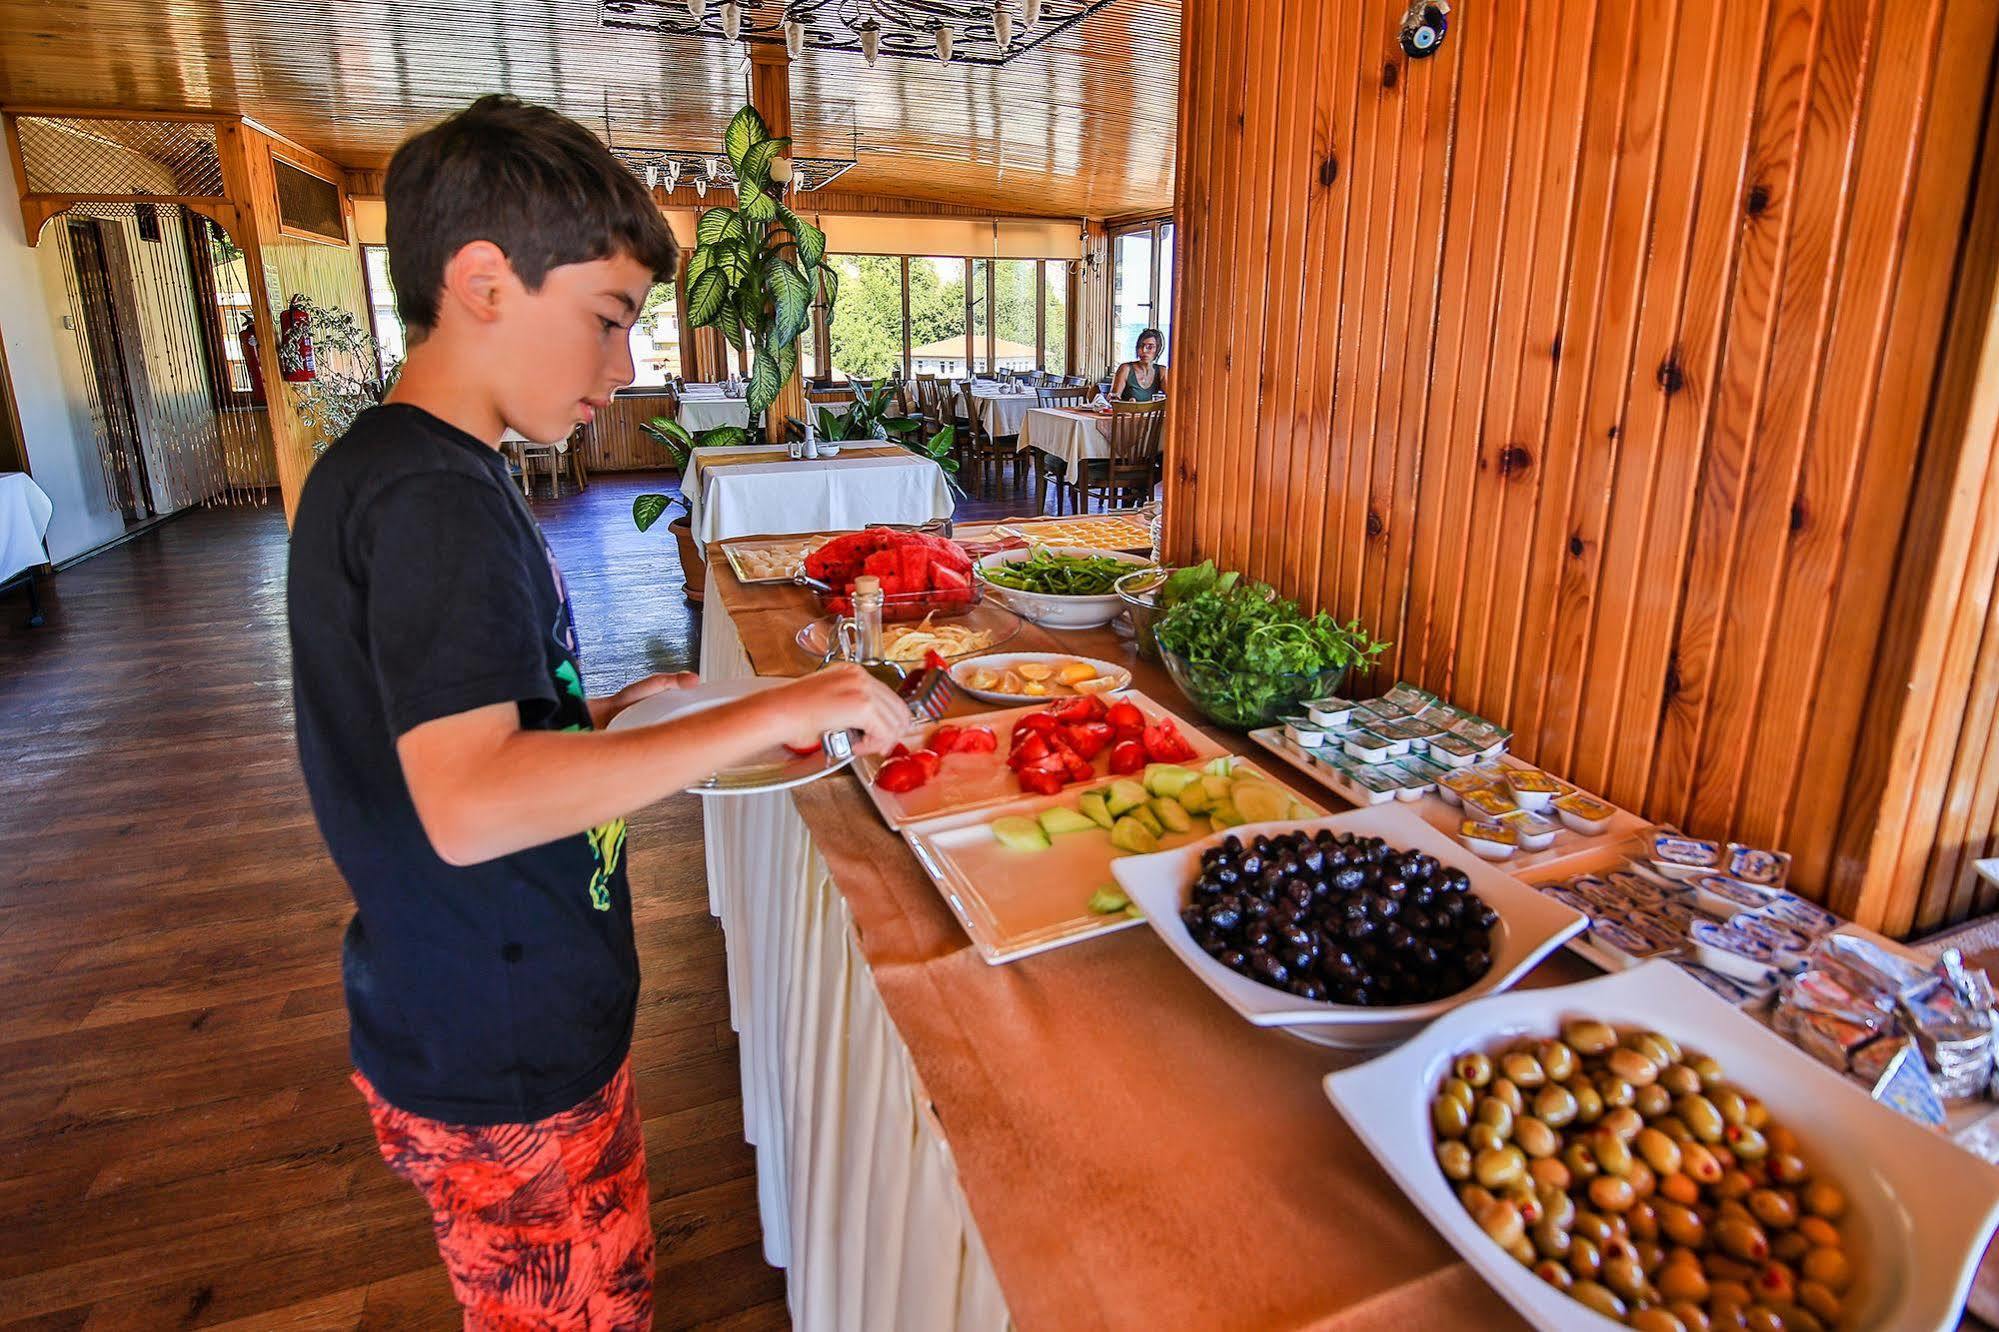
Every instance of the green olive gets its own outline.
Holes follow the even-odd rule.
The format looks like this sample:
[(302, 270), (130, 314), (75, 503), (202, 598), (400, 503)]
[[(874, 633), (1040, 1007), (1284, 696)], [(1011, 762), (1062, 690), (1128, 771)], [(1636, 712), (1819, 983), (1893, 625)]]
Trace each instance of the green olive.
[(1747, 1101), (1737, 1089), (1726, 1085), (1708, 1092), (1708, 1099), (1713, 1103), (1726, 1125), (1741, 1125), (1746, 1123), (1748, 1115)]
[(1649, 1307), (1639, 1309), (1630, 1314), (1627, 1325), (1638, 1332), (1687, 1332), (1686, 1326), (1682, 1320), (1664, 1308)]
[(1747, 1263), (1762, 1263), (1769, 1258), (1769, 1246), (1767, 1238), (1761, 1228), (1752, 1222), (1732, 1217), (1718, 1219), (1711, 1230), (1712, 1238), (1721, 1251), (1732, 1257)]
[(1454, 1076), (1446, 1079), (1440, 1090), (1441, 1094), (1461, 1100), (1468, 1111), (1476, 1105), (1477, 1093), (1466, 1080)]
[(1686, 1064), (1676, 1063), (1669, 1066), (1660, 1073), (1658, 1083), (1674, 1096), (1697, 1094), (1705, 1088), (1697, 1072)]
[(1532, 1108), (1534, 1116), (1554, 1128), (1563, 1128), (1575, 1119), (1577, 1111), (1576, 1097), (1567, 1086), (1555, 1083), (1540, 1088), (1535, 1095)]
[(1679, 1319), (1687, 1332), (1714, 1332), (1714, 1327), (1704, 1307), (1689, 1301), (1671, 1301), (1665, 1307)]
[(1474, 1215), (1486, 1204), (1495, 1200), (1495, 1196), (1488, 1190), (1476, 1184), (1463, 1184), (1458, 1191), (1458, 1196), (1462, 1206)]
[(1704, 1088), (1710, 1089), (1720, 1086), (1724, 1080), (1724, 1072), (1719, 1062), (1709, 1056), (1701, 1055), (1689, 1060), (1688, 1064), (1699, 1077)]
[(1578, 1210), (1571, 1194), (1563, 1187), (1537, 1186), (1536, 1195), (1541, 1205), (1543, 1219), (1565, 1231), (1573, 1226)]
[(1592, 1280), (1578, 1280), (1569, 1293), (1577, 1300), (1592, 1310), (1607, 1317), (1622, 1321), (1626, 1314), (1626, 1304), (1607, 1287)]
[(1650, 1167), (1659, 1175), (1672, 1175), (1680, 1170), (1683, 1154), (1680, 1145), (1659, 1129), (1647, 1127), (1638, 1133), (1633, 1144)]
[[(1773, 1182), (1781, 1185), (1796, 1186), (1804, 1184), (1809, 1174), (1809, 1169), (1801, 1157), (1790, 1151), (1773, 1151), (1766, 1160), (1766, 1168)], [(1771, 1139), (1771, 1135), (1765, 1133), (1766, 1139)]]
[(1676, 1115), (1668, 1115), (1656, 1121), (1653, 1126), (1681, 1145), (1694, 1141), (1693, 1134)]
[(1545, 1258), (1531, 1268), (1537, 1277), (1560, 1290), (1567, 1292), (1573, 1284), (1574, 1279), (1567, 1267), (1553, 1258)]
[(1519, 1149), (1511, 1146), (1480, 1150), (1474, 1158), (1474, 1174), (1479, 1184), (1489, 1189), (1497, 1189), (1523, 1176), (1525, 1172), (1525, 1159)]
[(1656, 1119), (1667, 1114), (1671, 1107), (1673, 1096), (1662, 1086), (1656, 1083), (1637, 1089), (1634, 1101), (1634, 1107), (1641, 1116), (1648, 1120)]
[(1784, 1317), (1768, 1306), (1760, 1303), (1750, 1306), (1745, 1312), (1744, 1325), (1748, 1332), (1790, 1332), (1789, 1326)]
[(1847, 1207), (1846, 1197), (1837, 1185), (1821, 1180), (1806, 1187), (1803, 1193), (1803, 1202), (1807, 1211), (1816, 1217), (1837, 1220), (1843, 1216)]
[(1475, 1112), (1477, 1121), (1492, 1126), (1503, 1139), (1511, 1137), (1516, 1111), (1504, 1101), (1489, 1095), (1480, 1099)]
[(1517, 1115), (1524, 1110), (1525, 1100), (1518, 1086), (1509, 1079), (1502, 1077), (1495, 1077), (1485, 1090), (1487, 1096), (1502, 1101)]
[(1475, 1122), (1468, 1128), (1465, 1140), (1474, 1151), (1495, 1148), (1504, 1145), (1506, 1139), (1493, 1125), (1483, 1122)]
[(1573, 1048), (1558, 1040), (1545, 1040), (1535, 1046), (1533, 1054), (1550, 1082), (1565, 1082), (1573, 1076), (1579, 1061)]
[(1572, 1139), (1563, 1149), (1561, 1160), (1569, 1169), (1574, 1179), (1579, 1182), (1585, 1182), (1601, 1173), (1587, 1142)]
[(1704, 1247), (1706, 1240), (1706, 1225), (1701, 1216), (1694, 1208), (1670, 1202), (1655, 1204), (1662, 1233), (1673, 1243), (1695, 1249)]
[(1618, 1257), (1607, 1260), (1604, 1264), (1601, 1278), (1602, 1282), (1623, 1298), (1634, 1301), (1642, 1298), (1647, 1284), (1645, 1275), (1639, 1263), (1634, 1259), (1627, 1257)]
[(1771, 1240), (1772, 1259), (1795, 1266), (1813, 1248), (1810, 1243), (1797, 1229), (1791, 1228), (1774, 1235)]
[(1578, 1235), (1572, 1235), (1568, 1264), (1570, 1270), (1577, 1279), (1593, 1279), (1600, 1273), (1602, 1261), (1601, 1248), (1594, 1240)]
[(1719, 1111), (1711, 1100), (1703, 1095), (1690, 1095), (1678, 1099), (1674, 1104), (1674, 1112), (1700, 1142), (1712, 1144), (1721, 1140), (1725, 1126)]
[[(1836, 1228), (1820, 1215), (1808, 1215), (1800, 1218), (1796, 1229), (1812, 1246), (1839, 1247), (1841, 1240)], [(1809, 1196), (1806, 1200), (1808, 1207), (1810, 1201)]]
[(1545, 1085), (1548, 1079), (1546, 1071), (1535, 1057), (1530, 1053), (1515, 1052), (1503, 1056), (1499, 1063), (1501, 1073), (1518, 1088), (1529, 1090)]
[(1514, 1127), (1513, 1140), (1527, 1156), (1538, 1159), (1552, 1157), (1561, 1145), (1560, 1135), (1544, 1121), (1530, 1116), (1519, 1119)]
[(1708, 1147), (1699, 1141), (1682, 1142), (1682, 1171), (1699, 1185), (1712, 1186), (1722, 1178), (1724, 1171), (1718, 1159)]
[(1580, 1055), (1591, 1057), (1603, 1054), (1615, 1046), (1617, 1039), (1613, 1029), (1601, 1021), (1578, 1020), (1567, 1023), (1563, 1028), (1562, 1039)]
[(1465, 1143), (1458, 1141), (1446, 1141), (1438, 1144), (1436, 1150), (1437, 1161), (1446, 1178), (1455, 1182), (1464, 1182), (1472, 1177), (1472, 1152)]
[(1538, 1254), (1542, 1257), (1565, 1260), (1573, 1244), (1570, 1232), (1552, 1224), (1545, 1218), (1532, 1229), (1531, 1236)]
[(1627, 1180), (1610, 1175), (1602, 1175), (1591, 1181), (1589, 1187), (1589, 1196), (1593, 1206), (1610, 1213), (1620, 1213), (1631, 1207), (1636, 1200), (1636, 1194)]
[(1605, 1072), (1599, 1075), (1595, 1085), (1601, 1101), (1606, 1108), (1630, 1106), (1635, 1099), (1635, 1087), (1630, 1081)]
[(1710, 1288), (1708, 1278), (1697, 1261), (1667, 1263), (1654, 1279), (1661, 1294), (1669, 1301), (1684, 1300), (1699, 1304), (1707, 1300)]
[(1587, 1239), (1599, 1246), (1611, 1243), (1617, 1235), (1608, 1218), (1594, 1211), (1578, 1210), (1571, 1226), (1572, 1232), (1579, 1237)]
[(1524, 1224), (1518, 1209), (1512, 1203), (1502, 1200), (1495, 1200), (1475, 1214), (1474, 1218), (1485, 1233), (1503, 1247), (1507, 1247), (1525, 1235)]
[(1836, 1324), (1841, 1316), (1842, 1306), (1839, 1296), (1822, 1283), (1807, 1278), (1799, 1282), (1797, 1290), (1798, 1303), (1828, 1324)]
[(1595, 1123), (1606, 1109), (1602, 1097), (1596, 1086), (1582, 1077), (1576, 1077), (1568, 1087), (1576, 1102), (1575, 1121), (1586, 1125)]
[(1794, 1195), (1776, 1189), (1760, 1188), (1752, 1191), (1746, 1199), (1748, 1209), (1758, 1222), (1769, 1229), (1784, 1229), (1795, 1225), (1799, 1215), (1798, 1203)]
[(1800, 1274), (1805, 1280), (1819, 1284), (1835, 1294), (1844, 1294), (1852, 1279), (1850, 1263), (1842, 1251), (1836, 1248), (1813, 1248), (1800, 1263)]
[[(1630, 1209), (1623, 1215), (1635, 1245), (1642, 1245), (1655, 1241), (1659, 1233), (1659, 1228), (1656, 1209), (1646, 1197), (1640, 1194)], [(1655, 1264), (1646, 1264), (1648, 1270)]]
[(1725, 1134), (1728, 1144), (1738, 1158), (1745, 1161), (1757, 1161), (1763, 1159), (1768, 1153), (1767, 1141), (1761, 1131), (1746, 1125), (1730, 1125)]
[(1493, 1074), (1492, 1060), (1482, 1052), (1470, 1052), (1459, 1055), (1454, 1065), (1455, 1076), (1474, 1088), (1483, 1088), (1491, 1081)]
[(1637, 1196), (1642, 1199), (1651, 1197), (1657, 1190), (1658, 1177), (1643, 1160), (1634, 1157), (1630, 1172), (1626, 1177), (1630, 1181)]
[(1552, 1158), (1529, 1161), (1529, 1175), (1538, 1187), (1551, 1188), (1565, 1198), (1573, 1180), (1572, 1172), (1560, 1159)]
[(1605, 1066), (1610, 1073), (1637, 1088), (1656, 1081), (1660, 1066), (1644, 1053), (1627, 1047), (1621, 1047), (1610, 1052), (1605, 1061)]
[(1645, 1125), (1644, 1117), (1633, 1107), (1625, 1106), (1608, 1110), (1599, 1122), (1598, 1131), (1611, 1133), (1628, 1143), (1632, 1143)]
[(1524, 1236), (1513, 1241), (1510, 1245), (1504, 1246), (1509, 1255), (1524, 1266), (1532, 1264), (1537, 1258), (1531, 1242)]
[(1437, 1136), (1448, 1139), (1462, 1138), (1470, 1125), (1470, 1114), (1465, 1103), (1452, 1095), (1441, 1095), (1432, 1102), (1431, 1110), (1433, 1127)]
[(1589, 1145), (1599, 1168), (1605, 1175), (1623, 1177), (1630, 1173), (1633, 1158), (1629, 1147), (1621, 1137), (1610, 1131), (1599, 1129), (1589, 1138)]
[(1775, 1307), (1776, 1311), (1783, 1320), (1788, 1332), (1826, 1332), (1826, 1326), (1815, 1314), (1798, 1302)]

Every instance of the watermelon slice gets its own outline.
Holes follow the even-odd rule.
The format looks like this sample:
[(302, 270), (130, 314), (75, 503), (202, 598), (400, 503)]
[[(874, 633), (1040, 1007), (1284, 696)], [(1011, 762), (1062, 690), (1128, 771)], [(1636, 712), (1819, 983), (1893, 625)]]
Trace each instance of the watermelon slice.
[(899, 545), (895, 550), (899, 565), (898, 573), (906, 590), (928, 589), (931, 554), (920, 542)]
[(863, 573), (880, 577), (900, 576), (900, 564), (896, 553), (892, 550), (883, 550), (868, 555), (862, 562), (861, 569)]

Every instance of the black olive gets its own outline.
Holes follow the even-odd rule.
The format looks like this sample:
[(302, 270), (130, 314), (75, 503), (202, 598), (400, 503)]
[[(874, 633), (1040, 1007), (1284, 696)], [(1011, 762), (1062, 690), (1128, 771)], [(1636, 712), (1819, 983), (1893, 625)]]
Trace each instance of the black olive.
[(1272, 913), (1272, 905), (1268, 900), (1252, 892), (1245, 895), (1243, 903), (1243, 913), (1246, 919), (1253, 920), (1267, 919)]
[(1189, 905), (1180, 912), (1183, 923), (1190, 932), (1196, 932), (1205, 927), (1205, 912), (1202, 908)]
[(1401, 905), (1397, 899), (1381, 894), (1375, 894), (1368, 897), (1367, 901), (1369, 915), (1378, 920), (1390, 920), (1399, 913)]
[(1267, 952), (1252, 953), (1252, 965), (1258, 978), (1269, 984), (1280, 986), (1286, 985), (1290, 979), (1290, 970), (1281, 960)]
[(1350, 893), (1358, 890), (1364, 882), (1364, 872), (1358, 867), (1351, 865), (1343, 865), (1333, 873), (1331, 880), (1333, 887), (1343, 893)]
[(1217, 959), (1221, 964), (1239, 972), (1247, 971), (1249, 965), (1246, 953), (1239, 948), (1229, 948), (1217, 955)]
[(1454, 892), (1464, 892), (1469, 890), (1469, 879), (1463, 870), (1454, 867), (1445, 870), (1442, 875), (1440, 881), (1447, 890)]
[(1280, 953), (1279, 957), (1294, 975), (1301, 974), (1311, 967), (1314, 961), (1312, 952), (1308, 949), (1292, 949)]
[(1484, 949), (1474, 949), (1463, 954), (1460, 961), (1466, 975), (1475, 979), (1481, 977), (1491, 968), (1491, 957)]
[(1498, 921), (1497, 913), (1488, 905), (1480, 902), (1475, 909), (1474, 918), (1480, 926), (1489, 929)]
[(1266, 922), (1253, 922), (1244, 927), (1241, 932), (1242, 943), (1250, 950), (1268, 949), (1276, 935)]
[(1358, 941), (1366, 938), (1374, 932), (1374, 922), (1364, 916), (1347, 920), (1343, 927), (1343, 933), (1348, 940)]
[(1207, 913), (1207, 924), (1211, 929), (1231, 934), (1242, 925), (1242, 913), (1239, 906), (1231, 902), (1223, 901), (1210, 906)]
[(1322, 874), (1326, 864), (1326, 856), (1322, 850), (1313, 845), (1299, 855), (1299, 863), (1306, 873), (1312, 875)]
[(1378, 891), (1393, 897), (1400, 897), (1408, 891), (1408, 884), (1405, 878), (1399, 873), (1389, 873), (1383, 875), (1378, 885)]

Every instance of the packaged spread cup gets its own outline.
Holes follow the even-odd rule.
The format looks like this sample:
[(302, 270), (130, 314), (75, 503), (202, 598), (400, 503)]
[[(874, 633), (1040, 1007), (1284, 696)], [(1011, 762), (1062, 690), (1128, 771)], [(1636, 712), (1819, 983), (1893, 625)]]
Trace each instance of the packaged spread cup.
[(1605, 877), (1610, 889), (1619, 895), (1621, 899), (1636, 906), (1651, 907), (1668, 900), (1666, 891), (1648, 879), (1628, 872), (1615, 872)]
[(1464, 768), (1479, 762), (1489, 751), (1484, 747), (1475, 744), (1456, 734), (1448, 732), (1430, 737), (1426, 744), (1426, 754), (1433, 760), (1453, 767)]
[(1510, 797), (1488, 786), (1460, 793), (1463, 805), (1467, 809), (1489, 818), (1495, 818), (1512, 812), (1518, 807)]
[[(1438, 778), (1438, 793), (1448, 804), (1459, 805), (1464, 795), (1472, 791), (1483, 789), (1486, 785), (1485, 780), (1473, 771), (1463, 768), (1454, 768)], [(1436, 756), (1434, 749), (1429, 757), (1434, 760)]]
[(1348, 732), (1342, 739), (1343, 748), (1346, 755), (1363, 763), (1374, 764), (1384, 762), (1394, 754), (1396, 742), (1369, 729), (1361, 728)]
[(1435, 780), (1411, 765), (1412, 760), (1420, 764), (1421, 760), (1412, 756), (1408, 759), (1392, 760), (1381, 765), (1378, 770), (1397, 782), (1397, 798), (1406, 801), (1415, 801), (1435, 789)]
[(1809, 937), (1782, 924), (1752, 913), (1741, 913), (1728, 922), (1732, 927), (1766, 945), (1771, 951), (1774, 963), (1778, 969), (1788, 974), (1795, 974), (1806, 967), (1811, 945)]
[(1655, 957), (1670, 955), (1673, 951), (1672, 947), (1663, 945), (1626, 923), (1614, 920), (1605, 920), (1593, 924), (1589, 932), (1589, 942), (1621, 965), (1630, 965)]
[(1553, 804), (1559, 817), (1571, 829), (1586, 836), (1600, 835), (1607, 830), (1617, 810), (1612, 805), (1580, 791), (1571, 791), (1554, 799)]
[(1769, 901), (1763, 912), (1768, 916), (1814, 937), (1829, 934), (1840, 925), (1840, 918), (1833, 913), (1788, 891), (1777, 890), (1769, 892)]
[(1358, 805), (1367, 806), (1382, 804), (1395, 799), (1398, 788), (1393, 779), (1374, 766), (1359, 762), (1340, 753), (1337, 747), (1329, 745), (1314, 753), (1313, 758), (1337, 774), (1335, 781), (1343, 796)]
[(1772, 1024), (1778, 1032), (1823, 1063), (1839, 1072), (1846, 1072), (1855, 1053), (1876, 1035), (1866, 1028), (1831, 1015), (1787, 1007), (1779, 1007)]
[(1546, 773), (1530, 768), (1511, 768), (1506, 771), (1506, 780), (1515, 801), (1521, 808), (1537, 812), (1550, 808), (1556, 796), (1567, 790), (1565, 785)]
[(1738, 1006), (1754, 998), (1752, 993), (1729, 978), (1696, 963), (1682, 961), (1678, 964), (1691, 976), (1727, 1002)]
[(1353, 722), (1354, 704), (1341, 698), (1330, 697), (1307, 701), (1305, 705), (1310, 721), (1315, 725), (1325, 728), (1346, 728)]
[(1700, 962), (1711, 969), (1751, 987), (1769, 988), (1774, 982), (1774, 954), (1767, 945), (1727, 925), (1711, 921), (1698, 921), (1690, 928), (1688, 937)]
[(1482, 858), (1495, 861), (1510, 858), (1520, 848), (1515, 830), (1506, 825), (1484, 819), (1468, 818), (1459, 824), (1459, 839), (1469, 849)]
[[(1358, 710), (1366, 712), (1374, 720), (1385, 721), (1401, 719), (1413, 715), (1409, 709), (1398, 702), (1385, 697), (1362, 701), (1357, 706)], [(1370, 724), (1370, 717), (1356, 718), (1364, 725)]]
[(1409, 716), (1420, 715), (1439, 703), (1439, 697), (1435, 694), (1418, 688), (1404, 681), (1399, 681), (1382, 696), (1383, 700), (1404, 708)]
[(1658, 830), (1652, 836), (1650, 857), (1654, 868), (1668, 877), (1684, 879), (1694, 874), (1716, 870), (1721, 865), (1722, 849), (1719, 844), (1666, 830)]
[(1786, 883), (1792, 858), (1788, 853), (1767, 851), (1732, 842), (1726, 848), (1725, 868), (1728, 874), (1737, 879), (1767, 887), (1781, 887)]
[(1588, 899), (1566, 886), (1557, 884), (1542, 886), (1539, 891), (1544, 895), (1592, 919), (1595, 914), (1595, 909)]
[(1762, 911), (1773, 903), (1775, 895), (1768, 890), (1716, 873), (1704, 873), (1687, 880), (1697, 905), (1703, 910), (1720, 919), (1727, 920), (1744, 911)]
[(1329, 736), (1306, 716), (1291, 715), (1282, 718), (1285, 737), (1304, 748), (1315, 749), (1324, 745)]
[(1519, 809), (1500, 816), (1500, 820), (1514, 826), (1521, 849), (1531, 853), (1545, 849), (1552, 844), (1561, 826), (1527, 809)]

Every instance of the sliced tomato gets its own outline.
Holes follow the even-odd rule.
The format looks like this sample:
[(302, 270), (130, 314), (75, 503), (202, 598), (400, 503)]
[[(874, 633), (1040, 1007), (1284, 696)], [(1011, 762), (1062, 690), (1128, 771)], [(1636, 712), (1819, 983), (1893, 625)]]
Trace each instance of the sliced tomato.
[(927, 746), (941, 754), (956, 752), (959, 738), (963, 728), (955, 724), (945, 723), (935, 728), (928, 737)]
[(922, 764), (914, 756), (893, 757), (883, 765), (874, 782), (878, 788), (893, 793), (904, 793), (915, 790), (927, 781), (929, 775)]
[(989, 726), (970, 726), (962, 729), (955, 740), (955, 752), (970, 754), (995, 752), (997, 747), (997, 737)]
[(1093, 696), (1080, 696), (1055, 706), (1049, 710), (1057, 719), (1065, 724), (1072, 725), (1103, 720), (1108, 710), (1101, 700)]
[(1112, 727), (1119, 740), (1139, 740), (1146, 723), (1144, 715), (1135, 704), (1122, 700), (1109, 706), (1105, 718)]
[(1126, 775), (1142, 771), (1147, 763), (1146, 752), (1141, 743), (1135, 740), (1122, 740), (1112, 748), (1110, 759), (1110, 771), (1117, 775)]
[(1072, 748), (1085, 759), (1093, 759), (1111, 745), (1115, 735), (1113, 729), (1108, 723), (1100, 721), (1090, 721), (1066, 727), (1066, 736)]
[(799, 745), (794, 745), (787, 743), (783, 747), (795, 756), (804, 757), (815, 755), (822, 752), (823, 744)]
[(1158, 723), (1144, 728), (1142, 734), (1143, 749), (1151, 762), (1166, 763), (1182, 763), (1194, 758), (1197, 753), (1170, 719), (1162, 718)]
[(1014, 745), (1007, 761), (1010, 766), (1018, 770), (1028, 765), (1040, 762), (1050, 756), (1052, 748), (1047, 738), (1041, 735), (1030, 733)]
[(923, 769), (926, 780), (937, 775), (942, 763), (942, 756), (934, 750), (926, 748), (915, 752), (909, 757)]
[(1024, 733), (1047, 734), (1058, 728), (1059, 724), (1056, 718), (1046, 711), (1038, 711), (1019, 718), (1015, 723), (1012, 743), (1016, 745), (1020, 743)]
[(1093, 780), (1097, 774), (1090, 760), (1074, 750), (1068, 750), (1061, 753), (1066, 768), (1067, 780), (1072, 783)]
[(1023, 790), (1037, 794), (1049, 795), (1059, 792), (1069, 781), (1066, 767), (1059, 757), (1050, 755), (1038, 762), (1021, 767), (1017, 772), (1018, 781)]

